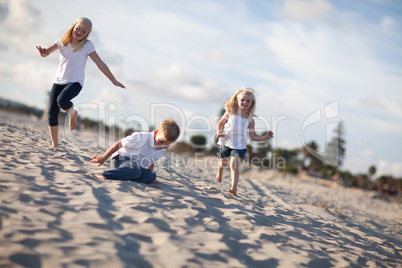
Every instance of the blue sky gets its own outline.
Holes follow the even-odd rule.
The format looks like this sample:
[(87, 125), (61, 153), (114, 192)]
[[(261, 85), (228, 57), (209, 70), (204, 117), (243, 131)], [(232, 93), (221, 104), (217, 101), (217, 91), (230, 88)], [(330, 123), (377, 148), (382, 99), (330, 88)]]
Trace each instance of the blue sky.
[(256, 90), (258, 120), (257, 127), (262, 131), (268, 127), (275, 132), (273, 147), (298, 148), (314, 139), (323, 151), (333, 129), (339, 121), (343, 121), (346, 132), (346, 159), (341, 169), (366, 173), (370, 165), (377, 166), (377, 175), (389, 174), (402, 177), (402, 93), (402, 2), (398, 0), (382, 0), (330, 1), (324, 0), (250, 1), (161, 1), (95, 1), (0, 0), (0, 96), (44, 108), (58, 62), (57, 53), (42, 59), (35, 49), (36, 45), (49, 46), (66, 31), (76, 18), (84, 16), (93, 20), (93, 30), (89, 39), (93, 41), (98, 53), (119, 80), (126, 86), (126, 90), (114, 87), (89, 58), (87, 66), (85, 86), (74, 102), (81, 110), (80, 114), (112, 122), (128, 122), (135, 119), (143, 125), (156, 124), (166, 117), (172, 117), (180, 121), (187, 135), (199, 132), (212, 137), (219, 111), (225, 101), (242, 85), (248, 85)]

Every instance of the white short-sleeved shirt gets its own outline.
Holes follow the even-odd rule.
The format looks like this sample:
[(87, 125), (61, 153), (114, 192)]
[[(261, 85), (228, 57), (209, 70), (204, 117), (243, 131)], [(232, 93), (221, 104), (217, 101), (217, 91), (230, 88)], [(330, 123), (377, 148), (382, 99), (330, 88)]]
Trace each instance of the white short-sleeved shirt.
[(220, 137), (218, 141), (218, 145), (224, 146), (228, 147), (232, 149), (246, 149), (246, 146), (249, 139), (249, 134), (248, 130), (249, 122), (250, 118), (243, 118), (237, 115), (233, 114), (228, 118), (228, 120), (224, 126), (223, 133), (227, 136), (223, 137)]
[(122, 147), (116, 152), (112, 156), (112, 158), (118, 155), (129, 157), (132, 161), (136, 162), (139, 166), (145, 168), (149, 166), (159, 159), (164, 153), (167, 149), (163, 149), (157, 150), (155, 147), (154, 132), (136, 132), (122, 139)]
[(54, 79), (54, 83), (63, 85), (70, 83), (79, 82), (83, 87), (85, 76), (85, 68), (87, 60), (89, 54), (95, 51), (95, 47), (91, 41), (87, 40), (82, 49), (75, 52), (73, 52), (73, 48), (70, 43), (66, 46), (62, 46), (59, 39), (55, 41), (59, 49), (59, 65), (56, 71), (56, 74)]

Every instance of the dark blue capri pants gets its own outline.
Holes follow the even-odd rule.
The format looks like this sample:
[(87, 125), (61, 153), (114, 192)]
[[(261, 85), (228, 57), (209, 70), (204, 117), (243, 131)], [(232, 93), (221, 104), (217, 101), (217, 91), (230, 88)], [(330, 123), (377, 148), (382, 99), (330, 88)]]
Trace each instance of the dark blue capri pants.
[(58, 126), (58, 119), (60, 108), (64, 110), (70, 109), (74, 104), (70, 101), (79, 94), (82, 88), (81, 84), (77, 82), (71, 83), (63, 85), (53, 84), (50, 96), (48, 115), (48, 122), (49, 126)]
[(118, 155), (111, 159), (111, 168), (113, 169), (107, 171), (101, 174), (107, 179), (112, 180), (135, 181), (149, 184), (154, 182), (156, 179), (156, 174), (154, 171), (150, 170), (140, 167), (128, 157), (123, 157)]
[(246, 149), (234, 149), (224, 146), (219, 146), (217, 153), (217, 156), (222, 159), (222, 158), (239, 157), (244, 160), (246, 157)]

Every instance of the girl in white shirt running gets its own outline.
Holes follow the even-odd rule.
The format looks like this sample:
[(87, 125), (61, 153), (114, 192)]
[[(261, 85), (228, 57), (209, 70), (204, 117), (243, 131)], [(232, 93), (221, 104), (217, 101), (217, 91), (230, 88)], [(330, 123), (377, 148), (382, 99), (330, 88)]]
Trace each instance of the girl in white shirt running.
[(78, 113), (71, 100), (80, 93), (84, 83), (86, 63), (88, 56), (92, 59), (105, 76), (116, 86), (123, 88), (126, 87), (116, 80), (106, 64), (99, 57), (92, 42), (88, 40), (88, 36), (92, 29), (92, 22), (87, 18), (83, 17), (77, 19), (60, 39), (56, 40), (54, 44), (47, 48), (43, 48), (40, 46), (36, 46), (41, 56), (46, 57), (58, 49), (60, 53), (59, 59), (59, 63), (50, 96), (48, 116), (49, 129), (53, 147), (58, 147), (58, 115), (61, 108), (67, 112), (69, 116), (69, 129), (72, 130), (77, 127)]
[(237, 196), (237, 189), (239, 177), (239, 165), (240, 159), (245, 159), (246, 153), (246, 146), (249, 138), (254, 141), (263, 141), (271, 139), (273, 136), (273, 132), (269, 131), (264, 135), (257, 135), (255, 132), (255, 123), (253, 118), (256, 102), (253, 89), (251, 88), (243, 87), (237, 91), (237, 93), (228, 100), (225, 105), (225, 112), (217, 125), (217, 135), (219, 148), (217, 154), (220, 159), (218, 170), (216, 177), (217, 181), (221, 184), (223, 170), (228, 164), (230, 158), (231, 182), (231, 187), (229, 190), (229, 195)]

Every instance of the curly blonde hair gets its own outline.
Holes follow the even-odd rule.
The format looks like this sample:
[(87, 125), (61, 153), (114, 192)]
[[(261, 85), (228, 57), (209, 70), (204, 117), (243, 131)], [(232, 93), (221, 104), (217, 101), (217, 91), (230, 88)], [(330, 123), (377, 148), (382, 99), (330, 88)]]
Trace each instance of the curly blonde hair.
[(80, 18), (78, 18), (68, 29), (62, 37), (61, 36), (60, 42), (63, 46), (67, 46), (70, 42), (72, 39), (72, 34), (73, 30), (77, 23), (79, 23), (79, 22), (86, 25), (90, 27), (90, 29), (85, 38), (79, 42), (77, 46), (73, 49), (73, 53), (74, 52), (81, 50), (87, 41), (89, 35), (92, 30), (92, 22), (88, 18), (82, 17)]
[(225, 111), (229, 113), (231, 115), (235, 111), (237, 111), (238, 107), (239, 95), (248, 95), (252, 97), (252, 103), (251, 107), (247, 110), (248, 115), (251, 116), (255, 116), (254, 112), (256, 105), (256, 100), (254, 94), (254, 89), (247, 87), (243, 87), (239, 89), (238, 90), (235, 95), (234, 95), (225, 103), (224, 107)]

